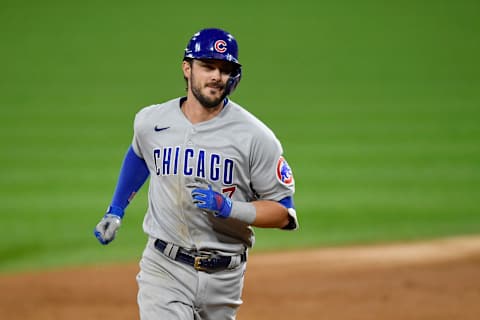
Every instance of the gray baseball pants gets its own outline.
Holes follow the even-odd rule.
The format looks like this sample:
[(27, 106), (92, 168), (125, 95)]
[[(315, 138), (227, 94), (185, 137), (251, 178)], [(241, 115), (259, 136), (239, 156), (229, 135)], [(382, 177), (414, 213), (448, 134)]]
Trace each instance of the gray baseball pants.
[(235, 319), (237, 311), (242, 302), (241, 297), (243, 287), (246, 262), (232, 269), (211, 273), (195, 270), (192, 266), (176, 261), (168, 257), (154, 247), (154, 239), (149, 238), (140, 263), (140, 271), (137, 276), (138, 290), (138, 303), (141, 320), (156, 320), (160, 319), (171, 320), (217, 320), (222, 319), (231, 320)]

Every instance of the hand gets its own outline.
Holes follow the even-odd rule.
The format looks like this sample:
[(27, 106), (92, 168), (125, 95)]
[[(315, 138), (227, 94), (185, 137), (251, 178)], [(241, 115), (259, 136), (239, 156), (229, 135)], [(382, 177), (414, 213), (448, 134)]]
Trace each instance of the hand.
[(218, 217), (227, 218), (229, 217), (232, 209), (232, 201), (227, 197), (215, 191), (213, 191), (211, 185), (208, 185), (208, 189), (202, 188), (197, 188), (193, 189), (191, 193), (193, 200), (193, 202), (198, 208), (213, 212), (214, 215)]
[(97, 225), (94, 230), (94, 234), (98, 240), (101, 244), (105, 245), (113, 241), (115, 237), (117, 232), (121, 225), (121, 219), (119, 216), (112, 214), (106, 214), (102, 219)]

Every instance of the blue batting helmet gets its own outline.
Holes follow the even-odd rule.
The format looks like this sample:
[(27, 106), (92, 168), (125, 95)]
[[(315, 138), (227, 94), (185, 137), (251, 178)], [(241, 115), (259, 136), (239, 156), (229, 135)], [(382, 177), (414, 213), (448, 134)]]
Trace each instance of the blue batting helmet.
[(184, 60), (189, 59), (211, 59), (227, 61), (237, 66), (230, 76), (229, 80), (226, 87), (226, 94), (231, 94), (241, 80), (241, 65), (238, 59), (238, 47), (237, 42), (231, 34), (223, 30), (215, 28), (209, 28), (207, 29), (203, 29), (193, 35), (185, 49), (184, 56)]

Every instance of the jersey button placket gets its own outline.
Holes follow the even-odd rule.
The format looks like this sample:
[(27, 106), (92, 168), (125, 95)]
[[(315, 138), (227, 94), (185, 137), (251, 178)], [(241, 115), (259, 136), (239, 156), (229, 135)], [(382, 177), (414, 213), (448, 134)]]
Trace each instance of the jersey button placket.
[(192, 140), (193, 137), (196, 133), (196, 129), (192, 127), (193, 128), (190, 128), (186, 136), (186, 145), (189, 146), (193, 146), (194, 144)]

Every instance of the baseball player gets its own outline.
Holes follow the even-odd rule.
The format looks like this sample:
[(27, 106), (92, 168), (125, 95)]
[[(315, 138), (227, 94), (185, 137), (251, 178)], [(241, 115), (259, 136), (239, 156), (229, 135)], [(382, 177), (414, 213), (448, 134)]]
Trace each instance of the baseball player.
[(281, 145), (271, 130), (249, 112), (228, 98), (241, 80), (242, 70), (238, 57), (238, 47), (235, 38), (224, 30), (211, 28), (202, 30), (193, 35), (185, 49), (182, 68), (187, 85), (186, 96), (141, 109), (135, 116), (133, 141), (125, 156), (111, 204), (93, 232), (101, 244), (108, 244), (113, 240), (121, 224), (125, 210), (135, 194), (149, 177), (148, 209), (144, 219), (143, 228), (149, 238), (140, 263), (140, 270), (137, 276), (140, 318), (144, 320), (163, 319), (234, 319), (240, 304), (248, 249), (254, 245), (253, 227), (295, 230), (298, 225), (293, 199), (294, 183), (292, 171), (284, 157)]

